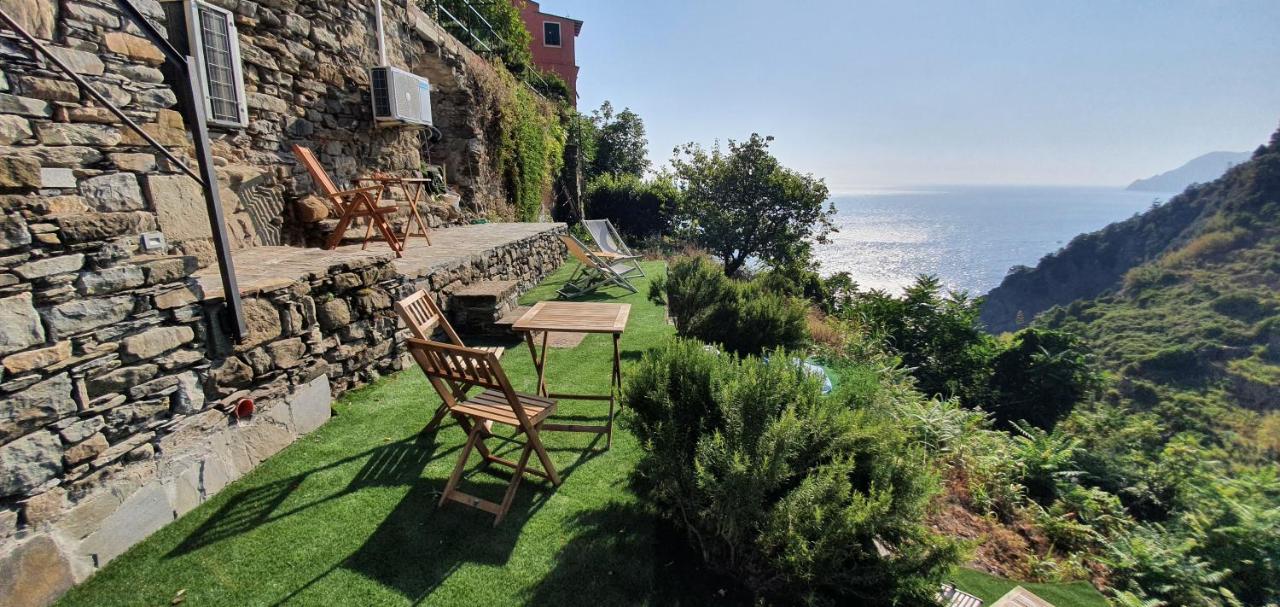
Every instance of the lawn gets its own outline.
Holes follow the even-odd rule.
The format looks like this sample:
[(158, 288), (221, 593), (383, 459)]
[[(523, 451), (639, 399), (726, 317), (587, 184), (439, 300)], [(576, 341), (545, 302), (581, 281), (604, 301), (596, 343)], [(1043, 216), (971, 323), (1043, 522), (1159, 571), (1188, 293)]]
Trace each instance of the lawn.
[(1056, 607), (1107, 607), (1109, 603), (1092, 585), (1084, 581), (1056, 584), (1042, 583), (1018, 582), (996, 577), (976, 570), (962, 568), (954, 571), (949, 580), (960, 589), (983, 599), (984, 603), (989, 605), (1014, 588), (1020, 585), (1051, 603)]
[[(323, 427), (284, 450), (198, 508), (131, 549), (63, 598), (61, 605), (167, 605), (181, 592), (187, 605), (367, 605), (436, 604), (501, 605), (535, 603), (552, 605), (673, 604), (718, 602), (714, 588), (693, 588), (681, 580), (704, 579), (658, 549), (659, 524), (633, 498), (625, 485), (640, 452), (636, 440), (624, 430), (616, 430), (612, 450), (603, 451), (603, 436), (547, 432), (543, 437), (565, 482), (554, 490), (540, 479), (526, 479), (506, 520), (495, 529), (492, 515), (456, 504), (435, 506), (465, 436), (452, 421), (433, 434), (420, 433), (439, 400), (415, 367), (343, 396), (334, 406), (335, 416)], [(612, 348), (608, 335), (590, 335), (578, 348), (551, 350), (548, 375), (553, 391), (603, 392), (608, 384)], [(639, 294), (608, 291), (634, 307), (622, 342), (624, 373), (648, 349), (671, 333), (662, 309), (646, 301), (647, 280), (638, 279)], [(494, 500), (500, 498), (507, 479), (505, 468), (483, 469), (474, 454), (463, 489)], [(531, 392), (536, 378), (527, 349), (522, 345), (508, 349), (502, 361), (517, 388)], [(597, 402), (562, 402), (557, 416), (601, 421), (606, 404)], [(526, 302), (550, 298), (571, 270), (572, 262), (524, 298)], [(650, 275), (665, 271), (661, 262), (644, 265)]]

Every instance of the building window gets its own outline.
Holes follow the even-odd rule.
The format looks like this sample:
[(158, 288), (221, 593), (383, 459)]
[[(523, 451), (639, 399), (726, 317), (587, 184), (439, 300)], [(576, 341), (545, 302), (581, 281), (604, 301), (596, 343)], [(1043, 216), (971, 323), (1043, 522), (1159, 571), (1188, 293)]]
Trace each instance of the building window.
[(544, 22), (544, 45), (551, 47), (561, 47), (561, 27), (559, 22)]
[(219, 7), (197, 0), (184, 0), (181, 4), (186, 24), (186, 41), (195, 61), (203, 87), (203, 103), (206, 119), (211, 126), (243, 128), (248, 122), (238, 37), (232, 13)]

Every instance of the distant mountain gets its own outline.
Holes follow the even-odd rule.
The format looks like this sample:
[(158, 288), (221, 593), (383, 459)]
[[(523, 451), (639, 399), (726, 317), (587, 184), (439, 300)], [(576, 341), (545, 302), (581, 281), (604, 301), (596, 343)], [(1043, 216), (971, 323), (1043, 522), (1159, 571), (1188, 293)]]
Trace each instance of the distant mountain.
[(1135, 191), (1180, 192), (1193, 183), (1206, 183), (1219, 178), (1231, 167), (1248, 160), (1251, 156), (1251, 152), (1238, 152), (1216, 151), (1195, 158), (1175, 169), (1149, 178), (1136, 180), (1125, 189)]

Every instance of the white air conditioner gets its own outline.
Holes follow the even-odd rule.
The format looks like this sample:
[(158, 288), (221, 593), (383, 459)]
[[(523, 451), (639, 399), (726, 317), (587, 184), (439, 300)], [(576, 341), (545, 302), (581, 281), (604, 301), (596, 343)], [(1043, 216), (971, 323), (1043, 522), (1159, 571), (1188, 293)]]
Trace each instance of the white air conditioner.
[(426, 78), (389, 66), (379, 66), (370, 68), (372, 108), (375, 120), (379, 122), (390, 122), (432, 126), (430, 83)]

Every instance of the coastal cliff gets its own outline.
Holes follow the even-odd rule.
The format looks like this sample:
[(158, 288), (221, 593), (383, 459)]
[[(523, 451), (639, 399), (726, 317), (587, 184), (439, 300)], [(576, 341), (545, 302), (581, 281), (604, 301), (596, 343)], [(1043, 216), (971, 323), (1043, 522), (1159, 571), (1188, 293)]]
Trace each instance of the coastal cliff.
[(1016, 330), (1019, 320), (1029, 322), (1046, 310), (1078, 300), (1094, 298), (1123, 288), (1126, 274), (1138, 267), (1174, 253), (1207, 233), (1231, 227), (1244, 237), (1232, 237), (1233, 247), (1252, 246), (1258, 242), (1248, 234), (1267, 227), (1266, 223), (1258, 224), (1256, 218), (1274, 216), (1274, 206), (1280, 203), (1280, 135), (1278, 131), (1269, 145), (1260, 147), (1248, 161), (1233, 167), (1219, 179), (1206, 184), (1195, 185), (1161, 205), (1095, 232), (1077, 236), (1060, 251), (1045, 256), (1034, 269), (1023, 266), (1012, 268), (1001, 284), (986, 296), (981, 321), (992, 333)]

